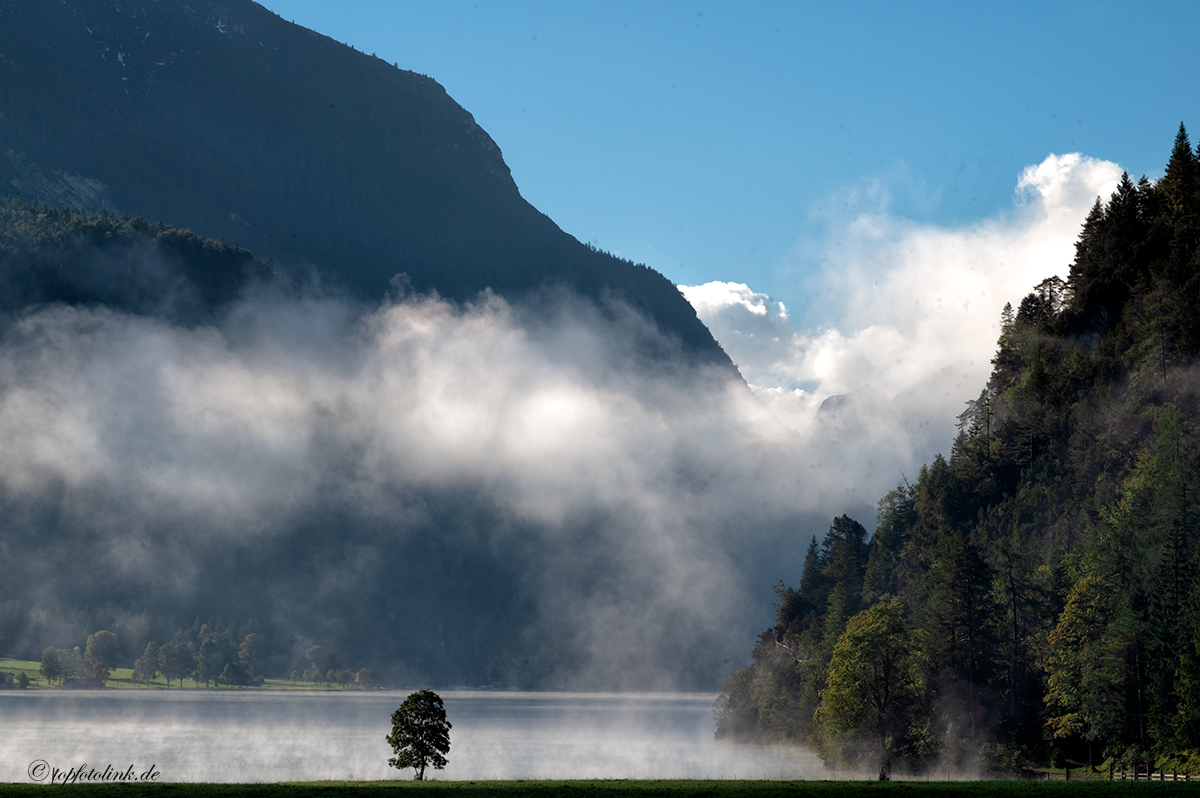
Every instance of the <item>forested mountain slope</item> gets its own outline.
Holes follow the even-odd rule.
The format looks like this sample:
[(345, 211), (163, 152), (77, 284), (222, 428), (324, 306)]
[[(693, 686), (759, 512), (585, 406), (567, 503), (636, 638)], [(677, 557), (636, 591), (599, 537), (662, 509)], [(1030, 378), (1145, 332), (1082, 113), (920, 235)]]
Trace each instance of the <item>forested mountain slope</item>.
[(939, 457), (879, 502), (877, 531), (868, 543), (863, 526), (846, 517), (837, 518), (821, 545), (813, 538), (798, 589), (778, 585), (777, 625), (763, 633), (751, 667), (733, 674), (719, 703), (719, 737), (812, 743), (829, 762), (914, 771), (929, 767), (1014, 771), (1038, 763), (1167, 762), (1200, 770), (1200, 450), (1200, 162), (1181, 124), (1163, 179), (1123, 180), (1107, 204), (1098, 199), (1081, 232), (1067, 281), (1051, 277), (1005, 313), (991, 379), (962, 415), (949, 459)]
[(565, 287), (604, 304), (614, 298), (644, 312), (698, 361), (733, 366), (676, 288), (658, 272), (583, 245), (522, 199), (496, 144), (434, 79), (403, 70), (282, 19), (248, 0), (26, 2), (0, 0), (0, 186), (46, 204), (145, 217), (243, 246), (307, 280), (306, 270), (368, 302), (382, 298), (395, 274), (407, 273), (414, 289), (468, 300), (487, 287), (510, 298), (524, 297), (548, 284)]
[(207, 321), (256, 282), (281, 287), (286, 284), (270, 266), (239, 247), (137, 217), (118, 219), (110, 214), (49, 207), (14, 197), (0, 198), (0, 312), (16, 313), (31, 306), (58, 303), (100, 306), (135, 314), (157, 316), (184, 323)]

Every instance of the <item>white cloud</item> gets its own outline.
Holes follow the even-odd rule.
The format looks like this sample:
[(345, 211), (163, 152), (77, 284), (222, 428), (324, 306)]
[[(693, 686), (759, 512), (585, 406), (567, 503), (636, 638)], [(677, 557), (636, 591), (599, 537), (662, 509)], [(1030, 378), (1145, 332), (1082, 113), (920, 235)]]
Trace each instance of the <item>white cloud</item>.
[(1109, 197), (1121, 174), (1119, 165), (1073, 153), (1052, 156), (1020, 173), (1011, 210), (974, 223), (951, 227), (920, 224), (886, 213), (886, 194), (878, 184), (827, 205), (852, 207), (845, 216), (829, 220), (828, 238), (801, 250), (797, 256), (820, 267), (811, 284), (815, 294), (808, 326), (772, 311), (769, 297), (739, 283), (713, 283), (681, 289), (758, 393), (785, 423), (800, 431), (808, 429), (822, 400), (830, 396), (869, 389), (898, 414), (885, 420), (901, 429), (908, 421), (907, 443), (886, 440), (880, 447), (903, 453), (901, 467), (909, 469), (949, 446), (954, 420), (966, 401), (978, 395), (989, 373), (1001, 309), (1007, 301), (1015, 306), (1041, 280), (1052, 275), (1067, 276), (1080, 226), (1097, 195)]
[[(711, 282), (697, 286), (679, 286), (682, 292), (745, 376), (775, 373), (781, 363), (787, 363), (793, 354), (793, 339), (795, 332), (789, 323), (782, 303), (778, 303), (779, 311), (775, 313), (768, 295), (755, 292), (745, 284), (726, 282)], [(785, 369), (780, 375), (790, 373)]]

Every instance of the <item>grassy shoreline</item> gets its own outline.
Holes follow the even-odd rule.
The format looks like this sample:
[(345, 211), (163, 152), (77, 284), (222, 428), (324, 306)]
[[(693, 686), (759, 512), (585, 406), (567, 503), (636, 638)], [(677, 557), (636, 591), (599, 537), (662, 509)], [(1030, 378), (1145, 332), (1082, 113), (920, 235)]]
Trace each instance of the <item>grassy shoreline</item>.
[(768, 798), (848, 798), (861, 795), (946, 798), (969, 796), (976, 798), (1067, 798), (1089, 796), (1200, 796), (1200, 783), (1022, 781), (967, 781), (945, 782), (903, 781), (752, 781), (634, 780), (413, 782), (396, 780), (377, 782), (328, 782), (249, 784), (140, 783), (72, 785), (0, 784), (0, 798), (46, 795), (52, 789), (55, 795), (99, 796), (104, 795), (156, 798), (163, 796), (190, 795), (229, 798), (298, 798), (303, 795), (324, 798), (372, 798), (405, 792), (427, 796), (456, 796), (460, 798), (513, 798), (517, 796), (580, 798), (617, 798), (621, 796), (690, 798), (694, 796)]
[[(281, 691), (362, 692), (366, 690), (384, 689), (380, 687), (365, 688), (335, 685), (327, 686), (304, 682), (295, 683), (281, 679), (266, 679), (263, 685), (254, 686), (230, 685), (208, 685), (190, 679), (176, 680), (169, 687), (161, 676), (147, 683), (134, 680), (132, 668), (113, 668), (109, 679), (105, 680), (105, 689), (154, 690), (213, 690), (261, 690)], [(4, 658), (0, 658), (0, 673), (12, 673), (16, 678), (23, 672), (29, 680), (28, 690), (60, 689), (57, 685), (49, 685), (41, 673), (40, 662)]]

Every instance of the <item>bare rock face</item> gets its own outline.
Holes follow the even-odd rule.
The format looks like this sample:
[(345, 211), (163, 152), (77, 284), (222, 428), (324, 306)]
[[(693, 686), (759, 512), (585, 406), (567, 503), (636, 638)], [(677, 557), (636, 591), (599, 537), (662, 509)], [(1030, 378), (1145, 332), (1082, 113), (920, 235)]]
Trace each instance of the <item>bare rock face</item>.
[(48, 206), (72, 208), (85, 211), (104, 211), (114, 215), (121, 215), (119, 211), (108, 198), (108, 187), (99, 180), (57, 170), (46, 171), (38, 168), (37, 163), (27, 162), (23, 155), (10, 149), (6, 153), (17, 176), (8, 182), (22, 195), (34, 199)]

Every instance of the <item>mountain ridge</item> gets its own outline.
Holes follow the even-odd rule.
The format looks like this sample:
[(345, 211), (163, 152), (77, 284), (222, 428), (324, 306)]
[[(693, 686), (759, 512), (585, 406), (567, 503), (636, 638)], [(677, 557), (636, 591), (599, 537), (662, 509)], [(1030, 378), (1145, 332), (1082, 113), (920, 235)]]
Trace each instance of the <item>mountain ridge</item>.
[(737, 371), (679, 291), (658, 272), (583, 245), (522, 198), (495, 140), (433, 79), (404, 69), (291, 23), (248, 0), (221, 2), (69, 2), (37, 5), (0, 0), (0, 179), (41, 202), (143, 217), (237, 244), (305, 278), (315, 271), (328, 284), (361, 299), (376, 300), (385, 294), (394, 275), (406, 272), (414, 289), (466, 301), (487, 288), (510, 298), (529, 298), (547, 284), (560, 285), (599, 302), (620, 299), (652, 317), (661, 329), (679, 338), (687, 356)]

